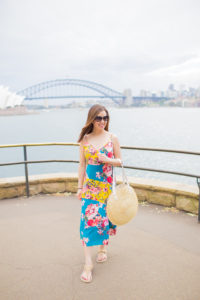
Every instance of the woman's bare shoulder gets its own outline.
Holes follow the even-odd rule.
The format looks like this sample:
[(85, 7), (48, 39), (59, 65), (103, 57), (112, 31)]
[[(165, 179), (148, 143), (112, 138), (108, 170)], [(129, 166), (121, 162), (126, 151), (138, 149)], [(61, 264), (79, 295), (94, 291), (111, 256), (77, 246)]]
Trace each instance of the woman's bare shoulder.
[(111, 139), (112, 141), (114, 146), (119, 146), (120, 148), (120, 144), (117, 134), (112, 133)]
[(117, 139), (118, 139), (117, 135), (114, 133), (110, 132), (111, 137), (116, 140)]
[(87, 141), (87, 137), (86, 134), (85, 134), (80, 142), (81, 147), (82, 146), (85, 145), (86, 141)]

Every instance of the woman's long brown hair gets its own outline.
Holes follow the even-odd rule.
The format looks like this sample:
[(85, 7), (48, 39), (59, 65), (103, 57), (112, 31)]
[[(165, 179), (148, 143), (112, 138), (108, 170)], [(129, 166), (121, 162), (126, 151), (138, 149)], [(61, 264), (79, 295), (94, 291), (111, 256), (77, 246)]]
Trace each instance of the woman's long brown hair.
[(108, 122), (106, 124), (105, 129), (107, 132), (109, 127), (109, 123), (110, 117), (108, 111), (105, 106), (99, 105), (100, 104), (96, 104), (92, 106), (91, 107), (88, 112), (87, 120), (85, 125), (82, 129), (77, 142), (79, 143), (83, 138), (85, 134), (88, 134), (92, 132), (93, 130), (93, 125), (92, 123), (97, 115), (102, 111), (105, 111), (107, 113), (108, 117)]

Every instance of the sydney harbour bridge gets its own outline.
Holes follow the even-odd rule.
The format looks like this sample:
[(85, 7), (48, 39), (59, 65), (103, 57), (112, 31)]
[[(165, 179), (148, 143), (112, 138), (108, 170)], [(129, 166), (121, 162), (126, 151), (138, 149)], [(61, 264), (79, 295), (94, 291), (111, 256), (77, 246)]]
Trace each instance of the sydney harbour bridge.
[(59, 99), (65, 99), (70, 98), (68, 99), (88, 98), (86, 99), (93, 98), (91, 99), (100, 98), (104, 98), (111, 99), (117, 104), (123, 103), (126, 97), (121, 93), (101, 84), (90, 81), (77, 79), (58, 79), (44, 82), (29, 87), (18, 92), (16, 94), (25, 97), (23, 101), (30, 100)]
[[(112, 89), (104, 85), (94, 82), (86, 80), (76, 79), (59, 79), (42, 82), (24, 89), (17, 92), (17, 95), (24, 97), (24, 101), (38, 100), (59, 99), (82, 99), (83, 102), (85, 98), (86, 99), (111, 99), (114, 103), (119, 105), (124, 104), (132, 104), (133, 101), (140, 101), (145, 99), (150, 101), (169, 100), (169, 98), (151, 97), (132, 97), (129, 92), (128, 94), (119, 92)], [(130, 91), (129, 89), (125, 91)]]

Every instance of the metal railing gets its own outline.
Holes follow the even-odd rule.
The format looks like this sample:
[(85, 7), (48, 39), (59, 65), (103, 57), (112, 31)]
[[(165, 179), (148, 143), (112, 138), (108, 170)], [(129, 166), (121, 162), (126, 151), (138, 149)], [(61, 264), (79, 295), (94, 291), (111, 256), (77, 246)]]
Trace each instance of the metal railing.
[[(9, 148), (22, 147), (23, 149), (24, 159), (23, 161), (4, 163), (0, 163), (0, 167), (3, 166), (17, 165), (24, 164), (25, 171), (26, 189), (26, 194), (28, 198), (29, 196), (29, 183), (28, 168), (28, 164), (41, 163), (63, 162), (66, 163), (66, 162), (79, 163), (79, 161), (77, 160), (39, 160), (29, 161), (27, 158), (27, 147), (44, 146), (79, 146), (79, 143), (62, 143), (58, 142), (60, 143), (36, 143), (16, 144), (4, 145), (0, 145), (0, 149), (3, 148)], [(166, 173), (176, 175), (184, 176), (194, 178), (196, 178), (197, 183), (199, 190), (199, 198), (198, 217), (198, 221), (200, 224), (200, 175), (198, 174), (193, 174), (178, 172), (164, 170), (158, 169), (144, 168), (133, 166), (123, 165), (124, 168), (131, 169), (146, 171), (162, 173)], [(200, 156), (200, 152), (185, 151), (179, 150), (170, 149), (150, 148), (139, 147), (125, 146), (121, 146), (121, 149), (126, 149), (137, 150), (148, 151), (167, 152), (183, 154)]]

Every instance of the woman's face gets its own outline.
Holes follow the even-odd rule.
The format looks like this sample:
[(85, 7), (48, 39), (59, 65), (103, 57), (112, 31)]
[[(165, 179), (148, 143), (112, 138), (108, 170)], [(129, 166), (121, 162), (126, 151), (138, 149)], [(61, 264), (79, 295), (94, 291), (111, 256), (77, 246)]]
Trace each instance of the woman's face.
[(98, 113), (93, 122), (94, 129), (101, 130), (99, 129), (103, 129), (105, 128), (108, 121), (108, 116), (106, 112), (107, 111), (100, 111), (102, 112)]

